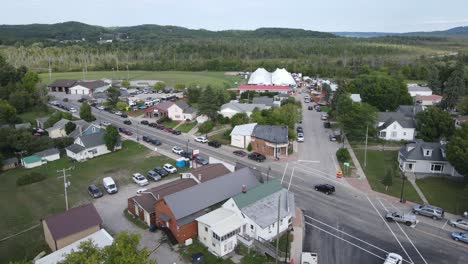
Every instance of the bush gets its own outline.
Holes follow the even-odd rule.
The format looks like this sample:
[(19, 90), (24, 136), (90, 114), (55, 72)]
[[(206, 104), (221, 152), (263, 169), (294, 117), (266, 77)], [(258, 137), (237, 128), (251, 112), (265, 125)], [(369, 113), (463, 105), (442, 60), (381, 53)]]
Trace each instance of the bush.
[(347, 149), (345, 148), (341, 148), (337, 150), (336, 155), (337, 158), (340, 163), (346, 162), (350, 160), (350, 155)]
[(17, 180), (16, 183), (17, 186), (22, 186), (27, 185), (45, 180), (46, 179), (46, 175), (35, 173), (30, 173), (32, 174), (28, 174), (20, 176)]
[(212, 121), (207, 121), (200, 125), (199, 129), (198, 131), (203, 134), (205, 134), (209, 132), (213, 129), (214, 125)]
[(249, 152), (252, 151), (252, 145), (250, 142), (247, 147), (247, 149)]

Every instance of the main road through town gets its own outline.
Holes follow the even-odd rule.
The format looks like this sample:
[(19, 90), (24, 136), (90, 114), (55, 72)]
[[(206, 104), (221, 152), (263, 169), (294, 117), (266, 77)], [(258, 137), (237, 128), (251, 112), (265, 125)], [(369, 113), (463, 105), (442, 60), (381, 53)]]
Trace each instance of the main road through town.
[[(157, 147), (168, 151), (176, 145), (185, 149), (187, 144), (190, 149), (199, 149), (202, 156), (209, 156), (232, 163), (238, 162), (261, 171), (264, 175), (281, 180), (284, 186), (295, 193), (296, 203), (304, 212), (305, 232), (303, 250), (319, 253), (319, 264), (382, 263), (389, 252), (397, 253), (403, 257), (405, 263), (451, 263), (468, 263), (468, 245), (451, 240), (449, 231), (454, 230), (446, 225), (446, 220), (440, 221), (423, 219), (414, 227), (388, 222), (382, 217), (387, 210), (410, 211), (407, 205), (396, 203), (372, 192), (364, 193), (350, 186), (345, 179), (337, 179), (335, 175), (338, 165), (334, 154), (339, 146), (337, 142), (330, 142), (328, 136), (331, 130), (323, 128), (319, 113), (314, 110), (307, 110), (307, 104), (304, 103), (302, 125), (306, 141), (298, 144), (298, 152), (289, 159), (278, 161), (270, 160), (260, 163), (232, 155), (233, 148), (226, 146), (216, 149), (204, 144), (194, 142), (193, 136), (185, 134), (178, 136), (147, 126), (138, 125), (138, 121), (132, 118), (133, 125), (124, 125), (122, 117), (103, 111), (93, 109), (93, 113), (100, 122), (107, 121), (119, 127), (124, 127), (141, 137), (145, 135), (160, 139), (163, 144)], [(328, 196), (314, 190), (314, 185), (323, 183), (334, 184), (336, 193)], [(71, 99), (69, 104), (79, 109), (80, 104), (75, 99)], [(303, 95), (297, 96), (302, 101)]]

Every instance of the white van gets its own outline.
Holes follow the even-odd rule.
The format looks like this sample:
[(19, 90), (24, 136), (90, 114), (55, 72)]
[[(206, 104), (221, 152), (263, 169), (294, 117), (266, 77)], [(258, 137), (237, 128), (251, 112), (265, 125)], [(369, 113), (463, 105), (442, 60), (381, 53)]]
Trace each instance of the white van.
[(117, 187), (114, 181), (111, 177), (107, 177), (103, 179), (103, 185), (106, 190), (109, 194), (117, 193), (118, 191)]
[(399, 264), (403, 263), (403, 258), (399, 255), (395, 253), (389, 253), (386, 258), (384, 264)]

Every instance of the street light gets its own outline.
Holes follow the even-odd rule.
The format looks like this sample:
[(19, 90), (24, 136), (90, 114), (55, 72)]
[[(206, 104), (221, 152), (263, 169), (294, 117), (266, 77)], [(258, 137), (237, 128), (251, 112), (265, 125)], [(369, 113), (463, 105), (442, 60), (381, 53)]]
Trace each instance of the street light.
[(406, 178), (407, 177), (403, 174), (405, 173), (402, 173), (402, 179), (403, 177), (402, 181), (401, 192), (400, 199), (400, 203), (404, 203), (406, 202), (403, 197), (404, 191), (404, 186)]

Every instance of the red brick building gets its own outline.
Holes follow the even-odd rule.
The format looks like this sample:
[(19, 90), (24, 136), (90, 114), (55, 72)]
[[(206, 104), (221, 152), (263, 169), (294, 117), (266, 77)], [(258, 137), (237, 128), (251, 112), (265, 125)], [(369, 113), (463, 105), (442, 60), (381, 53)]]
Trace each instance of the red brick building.
[(262, 154), (266, 156), (275, 157), (288, 156), (288, 147), (289, 143), (288, 136), (288, 126), (261, 125), (257, 125), (254, 129), (251, 137), (252, 151)]

